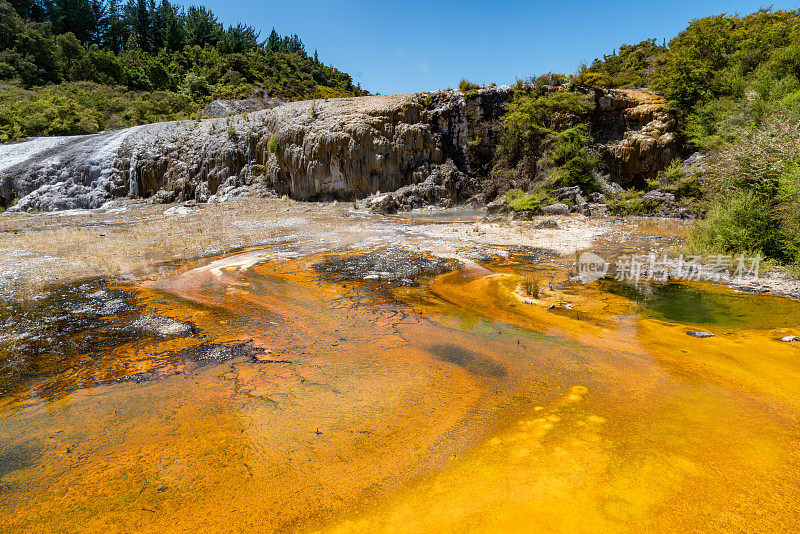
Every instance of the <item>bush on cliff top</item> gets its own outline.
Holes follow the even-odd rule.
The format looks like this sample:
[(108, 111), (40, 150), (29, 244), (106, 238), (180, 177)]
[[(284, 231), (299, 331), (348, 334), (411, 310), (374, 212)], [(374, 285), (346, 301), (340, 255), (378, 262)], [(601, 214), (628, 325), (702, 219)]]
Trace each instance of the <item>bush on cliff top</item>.
[(480, 88), (480, 85), (472, 82), (465, 78), (459, 82), (458, 86), (459, 90), (466, 93), (467, 92), (473, 91)]
[(685, 121), (689, 141), (700, 148), (715, 148), (734, 141), (741, 126), (759, 127), (762, 119), (779, 110), (797, 112), (800, 108), (800, 10), (782, 11), (763, 9), (749, 15), (720, 15), (696, 19), (665, 46), (657, 46), (652, 39), (633, 45), (623, 45), (612, 54), (596, 60), (590, 65), (582, 65), (572, 82), (583, 85), (609, 87), (648, 87), (662, 92), (670, 105)]

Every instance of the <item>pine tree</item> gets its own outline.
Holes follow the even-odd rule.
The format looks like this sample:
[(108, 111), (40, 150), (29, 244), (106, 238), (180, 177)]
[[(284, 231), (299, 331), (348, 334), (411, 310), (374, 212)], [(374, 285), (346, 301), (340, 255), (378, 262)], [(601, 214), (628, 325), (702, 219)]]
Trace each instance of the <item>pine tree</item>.
[(108, 9), (103, 0), (91, 0), (90, 4), (92, 17), (91, 23), (93, 30), (89, 43), (93, 45), (100, 46), (104, 43), (105, 37), (109, 31), (110, 23), (108, 16)]
[(281, 44), (281, 40), (280, 36), (277, 32), (274, 27), (273, 27), (267, 42), (267, 50), (273, 52), (278, 52), (282, 50), (280, 50)]
[(10, 3), (20, 17), (38, 22), (44, 21), (47, 17), (47, 7), (42, 0), (9, 0)]
[(150, 18), (150, 13), (146, 0), (129, 0), (124, 9), (124, 24), (130, 29), (126, 42), (130, 42), (130, 35), (134, 36), (138, 48), (149, 53), (152, 49), (152, 24)]
[(107, 9), (106, 22), (106, 30), (103, 36), (102, 45), (115, 53), (119, 53), (123, 48), (125, 44), (125, 34), (122, 10), (119, 5), (119, 0), (109, 0)]
[(160, 35), (158, 39), (162, 46), (168, 50), (174, 52), (182, 49), (186, 42), (185, 27), (178, 7), (172, 4), (167, 0), (162, 0), (158, 10), (159, 26)]
[(223, 31), (223, 26), (218, 21), (211, 11), (201, 6), (191, 6), (187, 11), (185, 16), (187, 40), (188, 44), (202, 46), (209, 44), (215, 47), (222, 37)]
[(73, 33), (78, 40), (83, 43), (91, 43), (98, 32), (97, 24), (98, 22), (93, 11), (93, 2), (90, 0), (53, 0), (48, 7), (48, 13), (55, 34)]

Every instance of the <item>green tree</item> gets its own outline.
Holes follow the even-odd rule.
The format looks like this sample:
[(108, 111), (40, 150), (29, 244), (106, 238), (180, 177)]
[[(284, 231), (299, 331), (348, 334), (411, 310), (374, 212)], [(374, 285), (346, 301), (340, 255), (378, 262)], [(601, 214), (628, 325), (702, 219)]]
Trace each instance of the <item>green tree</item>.
[(194, 45), (203, 46), (207, 44), (214, 46), (220, 41), (223, 33), (223, 26), (212, 12), (201, 6), (190, 6), (187, 11), (185, 17), (186, 32), (187, 44)]
[(129, 0), (124, 9), (124, 19), (125, 24), (130, 30), (129, 36), (133, 35), (137, 47), (144, 51), (148, 52), (152, 50), (153, 42), (153, 38), (151, 14), (147, 0)]

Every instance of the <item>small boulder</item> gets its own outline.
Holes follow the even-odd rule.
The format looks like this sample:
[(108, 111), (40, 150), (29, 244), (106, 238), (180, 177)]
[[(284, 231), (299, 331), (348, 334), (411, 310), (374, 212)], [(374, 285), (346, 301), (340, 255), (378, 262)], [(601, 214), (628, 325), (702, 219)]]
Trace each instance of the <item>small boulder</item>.
[(702, 173), (705, 171), (707, 166), (705, 161), (707, 156), (700, 151), (694, 153), (682, 163), (681, 171), (685, 174)]
[(590, 216), (595, 217), (604, 217), (608, 215), (608, 205), (604, 203), (591, 203), (587, 206), (589, 207), (589, 212)]
[(535, 225), (534, 229), (558, 229), (559, 227), (556, 221), (549, 219), (541, 221)]
[(579, 192), (574, 198), (576, 210), (579, 213), (586, 216), (590, 215), (589, 205), (584, 198)]
[(648, 201), (660, 203), (668, 202), (671, 203), (675, 201), (675, 196), (671, 193), (663, 192), (659, 190), (654, 190), (647, 193), (641, 197), (641, 201)]
[(531, 220), (535, 215), (533, 211), (529, 210), (522, 210), (520, 211), (516, 211), (512, 213), (512, 220)]
[(542, 207), (540, 213), (543, 215), (569, 215), (569, 206), (563, 203), (557, 203)]
[(391, 194), (385, 194), (374, 198), (369, 201), (369, 206), (370, 210), (377, 213), (392, 214), (397, 212), (398, 206), (394, 198)]
[(800, 337), (796, 336), (788, 335), (790, 336), (785, 336), (780, 338), (781, 343), (782, 342), (789, 343), (800, 341)]
[(579, 186), (573, 186), (571, 187), (567, 187), (556, 189), (552, 194), (555, 199), (560, 200), (570, 198), (574, 198), (577, 196), (583, 194)]
[(602, 181), (600, 184), (601, 192), (607, 196), (613, 196), (623, 192), (624, 190), (621, 185), (615, 182)]
[(508, 210), (508, 208), (504, 197), (501, 197), (491, 202), (486, 205), (486, 211), (488, 215), (492, 215), (496, 214), (501, 213)]
[(172, 203), (175, 199), (176, 195), (176, 191), (169, 191), (164, 189), (160, 189), (151, 197), (150, 202), (156, 204), (165, 204)]

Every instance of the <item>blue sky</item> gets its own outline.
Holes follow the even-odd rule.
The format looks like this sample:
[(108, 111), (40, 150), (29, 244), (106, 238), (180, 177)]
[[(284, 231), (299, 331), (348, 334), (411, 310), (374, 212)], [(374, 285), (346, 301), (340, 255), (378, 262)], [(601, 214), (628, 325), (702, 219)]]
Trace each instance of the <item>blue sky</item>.
[(646, 1), (491, 1), (431, 1), (407, 0), (403, 2), (294, 0), (289, 2), (198, 0), (182, 4), (198, 3), (210, 7), (224, 23), (244, 22), (262, 31), (265, 39), (273, 26), (282, 34), (298, 33), (310, 54), (318, 48), (320, 59), (347, 72), (366, 89), (384, 94), (422, 91), (456, 86), (463, 76), (480, 83), (512, 83), (518, 78), (549, 72), (574, 72), (581, 59), (588, 62), (617, 48), (620, 43), (635, 43), (647, 38), (669, 39), (683, 29), (691, 19), (724, 12), (746, 14), (771, 3), (777, 9), (795, 9), (797, 2), (731, 0), (650, 2)]

